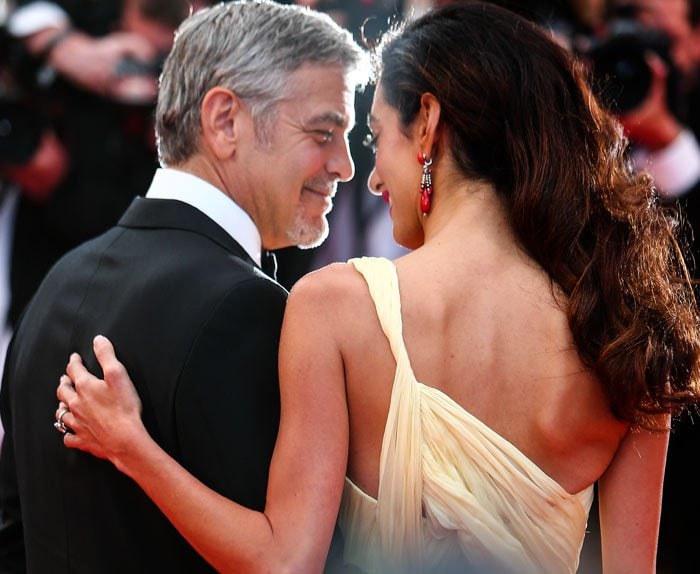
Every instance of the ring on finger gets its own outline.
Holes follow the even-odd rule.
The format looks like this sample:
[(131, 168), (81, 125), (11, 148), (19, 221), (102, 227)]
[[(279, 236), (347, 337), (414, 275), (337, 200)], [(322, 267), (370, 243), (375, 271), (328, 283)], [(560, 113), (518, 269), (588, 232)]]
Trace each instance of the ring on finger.
[(67, 432), (67, 428), (63, 422), (63, 418), (65, 414), (69, 412), (69, 408), (63, 408), (59, 414), (56, 421), (53, 426), (62, 434), (64, 434)]

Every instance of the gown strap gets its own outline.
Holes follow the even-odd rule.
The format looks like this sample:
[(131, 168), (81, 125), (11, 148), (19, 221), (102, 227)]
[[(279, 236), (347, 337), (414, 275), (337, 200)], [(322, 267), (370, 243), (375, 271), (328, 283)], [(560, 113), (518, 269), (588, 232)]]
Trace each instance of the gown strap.
[(394, 264), (390, 259), (375, 257), (352, 258), (348, 262), (364, 277), (373, 300), (382, 329), (390, 344), (397, 365), (401, 364), (410, 366), (402, 335), (403, 331), (402, 325), (400, 297), (397, 272)]
[(403, 339), (398, 277), (394, 263), (388, 259), (364, 257), (349, 261), (365, 278), (383, 330), (389, 342), (396, 361), (396, 369), (387, 419), (382, 442), (379, 473), (379, 485), (377, 501), (377, 526), (383, 549), (389, 556), (401, 556), (409, 548), (413, 550), (412, 558), (421, 563), (423, 548), (422, 499), (423, 495), (423, 467), (422, 454), (423, 434), (421, 426), (421, 398), (419, 386), (413, 373)]

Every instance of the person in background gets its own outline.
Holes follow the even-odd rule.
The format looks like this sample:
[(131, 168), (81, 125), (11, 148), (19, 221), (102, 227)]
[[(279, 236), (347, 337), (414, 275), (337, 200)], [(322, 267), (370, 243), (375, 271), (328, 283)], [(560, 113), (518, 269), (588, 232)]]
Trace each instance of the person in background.
[[(68, 250), (113, 226), (133, 198), (147, 188), (157, 164), (152, 118), (160, 64), (170, 47), (175, 27), (188, 14), (186, 2), (163, 2), (156, 0), (136, 0), (96, 2), (84, 0), (66, 0), (58, 3), (20, 1), (8, 15), (7, 28), (18, 56), (13, 63), (13, 70), (37, 112), (43, 114), (67, 153), (67, 173), (55, 186), (47, 190), (43, 201), (22, 193), (17, 204), (12, 244), (10, 278), (11, 301), (8, 316), (8, 328), (14, 328), (22, 311), (50, 267)], [(65, 225), (69, 217), (74, 217), (70, 225)]]
[(598, 483), (604, 572), (654, 573), (662, 487), (670, 414), (700, 399), (700, 336), (693, 287), (679, 249), (677, 214), (659, 203), (649, 176), (629, 170), (621, 128), (591, 94), (581, 63), (535, 24), (486, 2), (465, 2), (434, 10), (388, 37), (375, 57), (377, 84), (370, 120), (376, 159), (369, 187), (389, 204), (395, 240), (412, 251), (399, 259), (365, 258), (326, 267), (301, 279), (292, 290), (285, 314), (280, 349), (281, 424), (271, 466), (264, 513), (242, 507), (196, 479), (153, 440), (141, 414), (149, 397), (137, 394), (128, 373), (140, 387), (143, 373), (132, 369), (103, 335), (92, 344), (104, 378), (89, 374), (96, 367), (81, 343), (58, 387), (56, 417), (69, 429), (64, 444), (108, 460), (135, 481), (202, 555), (221, 571), (321, 571), (336, 516), (345, 538), (344, 564), (368, 572), (576, 572), (594, 485)]
[[(628, 106), (617, 114), (628, 136), (635, 145), (632, 157), (637, 169), (648, 169), (662, 195), (670, 201), (680, 198), (686, 203), (696, 203), (691, 193), (700, 185), (700, 146), (697, 141), (700, 130), (696, 101), (700, 68), (700, 44), (697, 26), (700, 13), (690, 0), (614, 0), (614, 14), (622, 15), (610, 22), (611, 27), (622, 18), (639, 26), (638, 35), (658, 36), (658, 46), (651, 44), (645, 48), (646, 66), (649, 78), (646, 91), (633, 106)], [(695, 229), (695, 207), (686, 206)], [(620, 96), (625, 97), (630, 86), (624, 86)]]
[[(38, 204), (48, 201), (52, 192), (66, 176), (69, 164), (66, 150), (52, 127), (45, 109), (25, 91), (13, 72), (13, 51), (2, 21), (0, 25), (0, 379), (2, 374), (6, 350), (11, 336), (11, 329), (7, 318), (11, 303), (10, 274), (16, 207), (22, 197)], [(2, 436), (2, 428), (0, 424), (0, 440)]]

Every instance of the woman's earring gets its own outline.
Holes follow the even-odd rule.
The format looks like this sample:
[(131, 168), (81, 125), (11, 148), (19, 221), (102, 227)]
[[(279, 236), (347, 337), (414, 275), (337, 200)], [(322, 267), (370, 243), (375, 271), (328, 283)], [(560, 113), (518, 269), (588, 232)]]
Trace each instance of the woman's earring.
[(432, 158), (428, 159), (427, 154), (419, 152), (417, 156), (418, 161), (422, 166), (423, 171), (421, 179), (420, 194), (420, 208), (423, 216), (427, 216), (431, 206), (431, 196), (433, 191), (432, 184), (432, 171), (430, 167), (433, 161)]

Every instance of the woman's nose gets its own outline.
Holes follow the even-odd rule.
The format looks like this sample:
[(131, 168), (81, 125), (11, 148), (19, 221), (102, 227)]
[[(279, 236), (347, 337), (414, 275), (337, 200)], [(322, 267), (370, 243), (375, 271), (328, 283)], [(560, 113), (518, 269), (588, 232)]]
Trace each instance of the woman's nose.
[(380, 185), (380, 181), (378, 175), (377, 177), (376, 168), (373, 168), (369, 175), (368, 182), (368, 186), (371, 193), (375, 195), (381, 195)]

